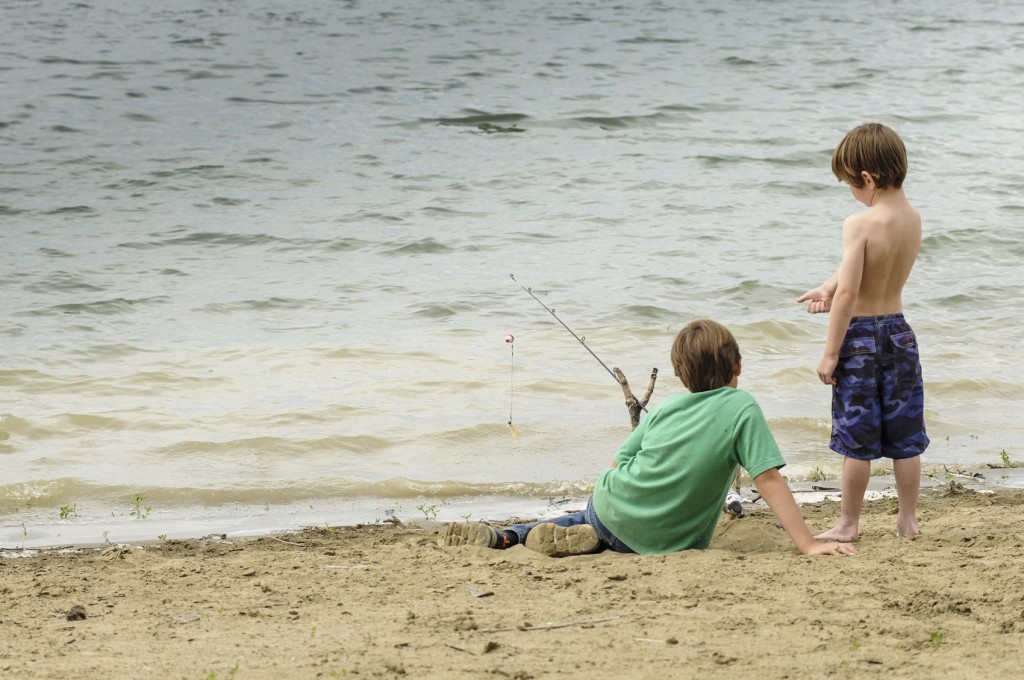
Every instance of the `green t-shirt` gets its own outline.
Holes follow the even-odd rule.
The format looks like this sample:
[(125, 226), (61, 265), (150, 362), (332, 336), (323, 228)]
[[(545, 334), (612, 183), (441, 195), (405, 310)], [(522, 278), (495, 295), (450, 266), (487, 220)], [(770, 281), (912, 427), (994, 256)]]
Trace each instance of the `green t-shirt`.
[(751, 395), (735, 388), (724, 387), (716, 390), (670, 396), (659, 403), (629, 436), (615, 456), (617, 466), (608, 470), (598, 478), (593, 495), (594, 508), (600, 521), (620, 540), (638, 553), (658, 554), (708, 546), (723, 509), (724, 499), (740, 464), (754, 478), (768, 470), (784, 466), (785, 462), (757, 403)]

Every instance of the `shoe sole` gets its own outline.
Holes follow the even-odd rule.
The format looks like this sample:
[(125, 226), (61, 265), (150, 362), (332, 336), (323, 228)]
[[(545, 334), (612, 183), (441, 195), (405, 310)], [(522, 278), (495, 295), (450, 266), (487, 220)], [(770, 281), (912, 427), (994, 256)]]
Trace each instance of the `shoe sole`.
[(492, 548), (497, 544), (497, 534), (496, 530), (485, 524), (477, 522), (467, 523), (450, 523), (447, 527), (441, 543), (445, 546), (474, 545), (479, 547)]
[(549, 523), (536, 525), (527, 535), (525, 546), (530, 549), (551, 557), (562, 557), (594, 553), (600, 548), (601, 542), (594, 528), (589, 525), (579, 525), (564, 527)]

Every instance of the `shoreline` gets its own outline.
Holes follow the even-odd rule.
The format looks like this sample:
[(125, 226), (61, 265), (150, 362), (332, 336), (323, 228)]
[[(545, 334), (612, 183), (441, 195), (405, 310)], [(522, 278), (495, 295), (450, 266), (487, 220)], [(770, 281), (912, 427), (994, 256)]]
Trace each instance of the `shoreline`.
[[(971, 489), (955, 478), (922, 491), (919, 512), (923, 535), (911, 538), (895, 537), (894, 499), (883, 497), (865, 502), (857, 557), (809, 558), (799, 555), (766, 507), (754, 507), (743, 520), (723, 520), (709, 549), (662, 555), (622, 555), (608, 552), (561, 559), (547, 558), (520, 545), (506, 551), (439, 545), (441, 523), (316, 527), (293, 533), (235, 540), (216, 537), (62, 552), (40, 550), (22, 558), (0, 560), (5, 609), (0, 615), (0, 674), (10, 678), (107, 677), (131, 665), (131, 675), (212, 678), (406, 677), (613, 678), (628, 667), (639, 677), (674, 677), (682, 667), (694, 677), (731, 677), (756, 664), (758, 676), (770, 680), (797, 677), (975, 677), (980, 667), (997, 676), (1015, 677), (1024, 658), (1024, 586), (1016, 576), (1022, 567), (1024, 489)], [(813, 531), (827, 528), (838, 513), (839, 503), (822, 499), (801, 507)]]
[[(136, 544), (144, 545), (174, 540), (190, 540), (212, 535), (234, 540), (298, 532), (311, 527), (373, 525), (398, 520), (403, 524), (443, 523), (470, 520), (501, 523), (514, 518), (545, 519), (585, 507), (587, 497), (540, 498), (536, 497), (493, 497), (446, 501), (426, 500), (417, 507), (412, 500), (382, 500), (371, 508), (334, 505), (327, 499), (315, 505), (303, 503), (289, 506), (245, 507), (235, 504), (219, 509), (200, 507), (187, 509), (170, 518), (156, 512), (143, 518), (73, 519), (55, 521), (45, 518), (0, 526), (0, 559), (40, 550), (67, 550)], [(1024, 467), (1004, 468), (989, 467), (965, 469), (931, 464), (922, 476), (921, 489), (935, 488), (953, 480), (978, 491), (1024, 488)], [(798, 504), (802, 506), (831, 498), (839, 500), (841, 479), (827, 478), (815, 481), (790, 482), (790, 487)], [(889, 472), (871, 476), (866, 500), (884, 498), (895, 494), (895, 480)], [(759, 498), (749, 478), (744, 476), (741, 493), (746, 502)]]

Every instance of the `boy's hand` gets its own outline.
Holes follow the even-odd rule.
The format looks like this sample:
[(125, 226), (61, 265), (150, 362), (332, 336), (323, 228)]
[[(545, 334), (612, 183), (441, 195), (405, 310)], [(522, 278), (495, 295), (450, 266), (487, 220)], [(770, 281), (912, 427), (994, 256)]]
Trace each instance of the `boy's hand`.
[(809, 548), (806, 554), (810, 556), (824, 555), (845, 556), (857, 555), (858, 551), (853, 545), (846, 543), (831, 542), (833, 543), (817, 543)]
[(823, 356), (817, 368), (817, 373), (819, 378), (824, 384), (833, 385), (838, 384), (834, 374), (838, 364), (838, 357)]
[(822, 287), (819, 287), (808, 291), (799, 297), (795, 302), (800, 303), (807, 302), (807, 313), (815, 314), (816, 313), (826, 313), (830, 311), (832, 299), (832, 295)]

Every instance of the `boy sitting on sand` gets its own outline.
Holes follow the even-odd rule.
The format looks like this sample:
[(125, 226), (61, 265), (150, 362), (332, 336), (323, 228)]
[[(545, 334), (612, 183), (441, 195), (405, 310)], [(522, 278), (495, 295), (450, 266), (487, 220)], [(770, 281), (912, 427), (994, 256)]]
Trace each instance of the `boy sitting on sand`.
[(824, 352), (817, 369), (819, 379), (833, 388), (831, 449), (844, 456), (840, 519), (836, 527), (819, 535), (819, 539), (849, 542), (859, 539), (859, 516), (870, 475), (871, 461), (883, 457), (892, 458), (899, 505), (896, 523), (899, 536), (919, 534), (916, 512), (921, 470), (920, 457), (930, 442), (925, 430), (923, 384), (916, 335), (902, 314), (902, 292), (922, 243), (921, 215), (907, 200), (902, 185), (908, 169), (905, 146), (896, 131), (878, 123), (868, 123), (851, 130), (838, 145), (832, 157), (832, 171), (868, 209), (847, 218), (842, 227), (843, 254), (839, 269), (825, 283), (797, 298), (798, 303), (806, 301), (808, 313), (830, 312)]
[(446, 526), (443, 545), (467, 544), (502, 549), (519, 544), (553, 557), (592, 553), (604, 547), (620, 552), (656, 554), (708, 547), (722, 511), (724, 499), (740, 464), (751, 474), (757, 489), (797, 547), (804, 554), (854, 555), (853, 546), (835, 542), (824, 544), (816, 542), (803, 519), (790, 490), (777, 470), (786, 464), (753, 396), (736, 388), (742, 362), (737, 342), (727, 328), (711, 320), (696, 320), (681, 330), (675, 339), (670, 357), (675, 373), (691, 393), (670, 396), (660, 402), (626, 439), (609, 468), (599, 477), (585, 511), (537, 523), (511, 525), (500, 531), (482, 522), (453, 523)]

